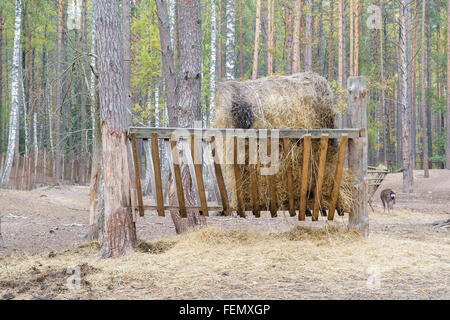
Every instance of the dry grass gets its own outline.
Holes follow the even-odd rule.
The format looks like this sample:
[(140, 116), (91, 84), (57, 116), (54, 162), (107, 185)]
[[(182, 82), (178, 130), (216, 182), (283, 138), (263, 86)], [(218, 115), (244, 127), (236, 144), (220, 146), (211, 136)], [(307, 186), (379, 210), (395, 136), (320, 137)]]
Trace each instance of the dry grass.
[[(98, 260), (98, 243), (90, 243), (77, 248), (52, 254), (26, 255), (14, 255), (0, 260), (0, 290), (2, 294), (11, 293), (17, 298), (29, 298), (53, 294), (52, 298), (139, 298), (156, 299), (198, 298), (221, 299), (229, 298), (266, 299), (332, 298), (449, 298), (450, 260), (450, 240), (440, 235), (428, 235), (425, 240), (399, 239), (386, 234), (372, 234), (367, 240), (348, 232), (342, 227), (327, 225), (323, 228), (296, 227), (283, 233), (264, 233), (245, 230), (227, 231), (213, 227), (204, 228), (177, 237), (167, 238), (151, 243), (140, 243), (138, 252), (113, 260)], [(65, 281), (69, 276), (64, 273), (67, 268), (76, 265), (81, 266), (83, 278), (81, 290), (70, 291), (65, 286)], [(368, 289), (367, 282), (379, 270), (381, 287)]]

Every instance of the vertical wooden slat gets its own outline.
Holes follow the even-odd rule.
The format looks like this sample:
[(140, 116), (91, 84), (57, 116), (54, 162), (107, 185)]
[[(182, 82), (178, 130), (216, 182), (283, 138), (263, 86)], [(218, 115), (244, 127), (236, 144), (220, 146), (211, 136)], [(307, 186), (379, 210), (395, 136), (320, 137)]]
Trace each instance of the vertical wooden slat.
[(323, 134), (321, 140), (321, 147), (320, 156), (316, 186), (314, 203), (313, 214), (312, 220), (314, 221), (318, 220), (318, 218), (322, 193), (322, 189), (323, 181), (325, 173), (326, 157), (327, 153), (329, 136), (328, 134)]
[(164, 205), (162, 186), (161, 171), (161, 167), (159, 153), (158, 133), (153, 133), (151, 138), (152, 142), (152, 156), (154, 169), (155, 181), (156, 196), (157, 204), (157, 211), (159, 216), (165, 216)]
[(175, 180), (176, 185), (179, 210), (181, 217), (187, 217), (183, 187), (182, 185), (181, 172), (179, 162), (179, 157), (176, 139), (174, 135), (173, 134), (170, 140), (172, 152), (172, 157), (174, 170)]
[[(257, 155), (250, 155), (249, 153), (249, 162), (250, 162), (250, 158), (252, 158), (253, 157), (256, 163), (250, 163), (249, 164), (250, 175), (251, 189), (251, 193), (252, 197), (253, 207), (252, 211), (255, 217), (260, 217), (260, 211), (258, 180), (258, 174)], [(249, 147), (247, 151), (250, 152), (250, 145), (252, 144), (256, 144), (256, 138), (247, 138)]]
[(308, 185), (308, 179), (310, 162), (311, 146), (311, 135), (305, 135), (303, 139), (304, 150), (303, 151), (302, 171), (301, 180), (300, 202), (299, 215), (299, 220), (303, 221), (305, 219), (306, 205), (307, 201), (306, 196)]
[(289, 212), (291, 217), (295, 216), (294, 197), (293, 175), (292, 170), (292, 160), (289, 156), (289, 152), (291, 147), (290, 140), (289, 138), (284, 138), (283, 141), (284, 152), (286, 157), (285, 162), (286, 160), (287, 180), (287, 186), (289, 201)]
[(341, 180), (345, 161), (345, 157), (348, 141), (348, 135), (343, 134), (341, 138), (339, 149), (338, 158), (338, 163), (336, 169), (335, 179), (333, 188), (332, 193), (331, 202), (328, 214), (328, 220), (333, 220), (337, 202), (339, 193), (340, 185)]
[(142, 217), (144, 216), (144, 210), (142, 192), (140, 176), (138, 157), (137, 149), (136, 138), (134, 134), (130, 135), (132, 145), (133, 157), (135, 171), (138, 200), (139, 215)]
[[(268, 176), (269, 187), (270, 201), (270, 205), (269, 209), (272, 217), (276, 217), (277, 215), (277, 203), (276, 182), (276, 175), (274, 174)], [(271, 156), (271, 137), (267, 137), (267, 153), (270, 158)], [(272, 162), (271, 165), (273, 165)]]
[(224, 180), (220, 162), (216, 158), (216, 145), (215, 138), (213, 135), (210, 140), (211, 142), (211, 150), (214, 163), (214, 167), (218, 186), (222, 203), (224, 213), (225, 217), (230, 215), (230, 209), (229, 205), (228, 196)]
[(238, 154), (237, 156), (238, 147), (237, 149), (238, 140), (236, 136), (234, 138), (234, 163), (233, 165), (235, 177), (236, 194), (237, 200), (237, 208), (236, 208), (238, 213), (241, 217), (245, 217), (245, 208), (242, 191), (243, 192), (242, 188), (241, 171), (241, 165), (237, 163), (238, 161)]
[[(209, 216), (206, 199), (205, 190), (202, 172), (202, 166), (200, 154), (196, 140), (194, 135), (191, 135), (191, 152), (193, 159), (194, 167), (197, 180), (198, 190), (200, 200), (202, 209), (202, 214), (205, 216)], [(196, 159), (198, 162), (200, 163), (196, 163)]]

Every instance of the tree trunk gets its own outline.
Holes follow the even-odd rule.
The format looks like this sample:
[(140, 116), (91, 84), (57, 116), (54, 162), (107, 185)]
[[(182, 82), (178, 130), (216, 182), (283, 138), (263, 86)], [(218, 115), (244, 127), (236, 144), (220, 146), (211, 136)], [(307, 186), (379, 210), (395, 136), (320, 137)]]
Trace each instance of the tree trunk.
[(318, 37), (319, 41), (318, 54), (318, 66), (317, 71), (320, 75), (325, 76), (325, 69), (324, 71), (325, 64), (324, 57), (325, 57), (324, 53), (325, 49), (324, 49), (323, 28), (323, 9), (322, 5), (324, 1), (320, 0), (318, 9), (319, 11), (319, 26)]
[[(427, 124), (426, 135), (428, 142), (428, 155), (431, 157), (433, 154), (432, 126), (431, 99), (429, 95), (432, 91), (431, 68), (431, 35), (430, 12), (430, 2), (428, 1), (426, 2), (427, 8), (426, 22), (427, 28), (427, 94), (427, 111), (426, 109), (427, 117)], [(429, 164), (429, 168), (432, 168), (431, 161)], [(436, 87), (440, 86), (439, 80)], [(437, 69), (437, 75), (439, 72)]]
[[(386, 132), (387, 128), (385, 118), (386, 111), (385, 102), (384, 79), (384, 64), (383, 31), (383, 27), (379, 31), (380, 36), (379, 40), (380, 44), (380, 78), (381, 86), (380, 109), (380, 114), (382, 134), (382, 145), (383, 163), (387, 168), (387, 160), (386, 153), (387, 145), (386, 141), (387, 139)], [(382, 22), (383, 12), (383, 0), (380, 0), (380, 17)], [(357, 69), (358, 67), (354, 68)]]
[(222, 81), (224, 73), (222, 72), (223, 58), (223, 54), (222, 47), (223, 43), (222, 30), (222, 1), (227, 1), (225, 0), (218, 0), (218, 13), (217, 20), (218, 20), (217, 24), (218, 28), (217, 33), (218, 37), (217, 52), (217, 69), (218, 81)]
[[(446, 108), (447, 106), (446, 115), (446, 149), (445, 147), (446, 153), (446, 163), (445, 165), (446, 169), (450, 170), (450, 41), (447, 40), (447, 97)], [(450, 1), (448, 1), (447, 14), (447, 39), (450, 39)]]
[(295, 14), (294, 23), (293, 44), (293, 52), (292, 56), (293, 60), (293, 73), (301, 72), (300, 71), (300, 39), (301, 5), (301, 0), (295, 0)]
[[(209, 119), (213, 119), (213, 114), (215, 109), (215, 105), (216, 71), (216, 59), (217, 55), (216, 50), (216, 0), (211, 0), (211, 43), (210, 66), (210, 112), (208, 112), (207, 116)], [(241, 44), (240, 49), (241, 66), (240, 64), (241, 70), (241, 78), (242, 76), (242, 42)], [(210, 121), (207, 121), (208, 126)]]
[(20, 43), (21, 29), (21, 0), (16, 0), (15, 9), (14, 39), (13, 50), (13, 57), (11, 73), (11, 107), (9, 129), (9, 134), (7, 152), (5, 163), (0, 182), (0, 186), (4, 188), (8, 187), (10, 175), (14, 157), (16, 146), (18, 143), (17, 138), (19, 111), (19, 77), (21, 42)]
[(97, 46), (99, 85), (100, 111), (102, 126), (102, 139), (104, 174), (104, 218), (102, 242), (100, 253), (101, 258), (118, 257), (133, 251), (133, 247), (136, 243), (136, 232), (135, 225), (131, 218), (130, 209), (131, 203), (130, 190), (131, 190), (128, 158), (127, 124), (127, 112), (125, 108), (125, 93), (123, 89), (124, 80), (123, 75), (124, 71), (120, 16), (118, 4), (107, 0), (97, 0), (94, 4), (94, 14), (96, 22), (97, 38)]
[(417, 81), (416, 74), (417, 68), (416, 59), (418, 55), (417, 44), (417, 31), (419, 26), (418, 21), (418, 1), (414, 0), (413, 21), (412, 28), (410, 24), (410, 19), (408, 19), (409, 26), (407, 28), (412, 31), (412, 51), (410, 54), (411, 67), (411, 79), (409, 84), (408, 82), (409, 89), (411, 93), (411, 108), (410, 117), (411, 115), (410, 151), (411, 155), (410, 155), (412, 163), (411, 164), (410, 171), (412, 175), (416, 165), (416, 120), (416, 79)]
[[(226, 0), (226, 71), (225, 69), (226, 76), (226, 80), (234, 80), (235, 76), (234, 72), (235, 64), (235, 19), (234, 0)], [(201, 50), (200, 52), (200, 59), (201, 57)]]
[(408, 10), (406, 2), (408, 0), (400, 0), (400, 42), (399, 46), (400, 52), (400, 59), (401, 72), (400, 77), (401, 93), (401, 97), (400, 101), (401, 105), (402, 129), (402, 142), (403, 176), (403, 192), (408, 193), (411, 191), (410, 176), (409, 178), (410, 173), (409, 166), (411, 165), (409, 149), (409, 141), (410, 135), (409, 124), (411, 119), (408, 112), (409, 108), (408, 103), (411, 100), (407, 98), (407, 75), (408, 71), (407, 56), (407, 16), (408, 16), (406, 11)]
[(261, 0), (257, 0), (255, 29), (254, 50), (253, 60), (252, 79), (257, 79), (258, 75), (258, 67), (259, 47), (259, 41), (261, 26)]
[[(177, 107), (177, 111), (178, 123), (180, 127), (187, 128), (193, 127), (201, 105), (201, 11), (200, 0), (187, 0), (179, 3), (179, 26), (184, 35), (179, 42), (179, 64), (180, 66), (177, 89), (177, 96), (178, 100)], [(195, 188), (189, 169), (186, 157), (186, 150), (182, 147), (183, 143), (178, 142), (178, 151), (173, 149), (173, 152), (178, 152), (179, 159), (186, 205), (189, 206), (195, 205)], [(182, 232), (195, 225), (201, 224), (205, 224), (206, 220), (200, 216), (198, 211), (187, 210), (188, 219), (181, 219), (179, 212), (172, 210), (171, 215), (176, 229), (178, 233)], [(169, 198), (169, 204), (175, 205), (175, 198), (174, 185), (173, 182)], [(231, 57), (227, 54), (227, 60)]]
[(291, 2), (288, 3), (290, 4), (284, 6), (284, 15), (285, 35), (284, 33), (285, 39), (285, 54), (284, 52), (285, 60), (285, 70), (286, 74), (290, 74), (292, 73), (293, 61), (293, 55), (292, 57), (293, 51), (293, 35), (292, 24), (293, 20), (292, 15), (292, 11)]
[[(244, 58), (243, 37), (243, 17), (242, 0), (239, 0), (239, 64), (240, 70), (239, 75), (241, 79), (243, 78), (244, 74)], [(212, 0), (210, 1), (214, 1), (214, 24), (216, 23), (215, 18), (215, 2), (216, 1)], [(211, 18), (212, 20), (212, 15)]]
[[(87, 98), (87, 83), (81, 80), (81, 133), (82, 131), (81, 137), (82, 143), (81, 158), (85, 160), (88, 156), (88, 145), (87, 122), (87, 108), (86, 104)], [(82, 25), (81, 42), (81, 46), (83, 54), (87, 54), (87, 0), (82, 0)], [(84, 185), (86, 182), (86, 161), (80, 161), (80, 183)], [(86, 59), (82, 59), (83, 68), (86, 63)]]
[(306, 17), (305, 21), (306, 23), (306, 30), (305, 34), (306, 38), (305, 51), (305, 61), (304, 63), (305, 67), (305, 71), (312, 71), (312, 58), (313, 60), (312, 53), (312, 30), (313, 26), (312, 19), (312, 1), (310, 0), (306, 0), (305, 6), (305, 10), (304, 10)]
[(328, 81), (330, 82), (333, 80), (334, 76), (334, 24), (334, 0), (330, 0), (330, 24), (329, 45), (329, 52), (328, 73)]
[[(2, 114), (3, 90), (3, 85), (6, 85), (2, 82), (3, 80), (3, 68), (3, 45), (2, 47), (3, 41), (3, 13), (1, 9), (0, 10), (0, 153), (2, 152), (3, 148), (3, 131), (4, 133)], [(1, 171), (3, 168), (0, 169)]]
[(177, 87), (176, 78), (173, 49), (170, 39), (170, 29), (169, 18), (167, 10), (167, 2), (164, 0), (156, 0), (160, 40), (162, 55), (162, 59), (163, 71), (166, 95), (165, 94), (169, 123), (170, 127), (178, 127), (177, 109), (176, 104), (177, 104), (176, 87)]
[(421, 42), (421, 46), (422, 50), (421, 59), (420, 83), (421, 89), (421, 120), (423, 148), (423, 159), (424, 177), (427, 178), (429, 177), (428, 152), (427, 127), (426, 99), (425, 94), (425, 29), (426, 7), (426, 1), (422, 0), (422, 19)]

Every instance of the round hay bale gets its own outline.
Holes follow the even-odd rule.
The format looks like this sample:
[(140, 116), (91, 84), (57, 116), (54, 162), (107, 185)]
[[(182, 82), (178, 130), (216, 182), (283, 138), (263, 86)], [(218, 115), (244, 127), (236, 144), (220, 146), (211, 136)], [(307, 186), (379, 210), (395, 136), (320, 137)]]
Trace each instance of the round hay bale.
[[(310, 72), (306, 72), (285, 76), (274, 76), (241, 82), (233, 81), (221, 83), (215, 99), (214, 127), (218, 128), (269, 129), (311, 129), (334, 128), (334, 115), (333, 111), (334, 95), (326, 79), (317, 74)], [(301, 171), (303, 152), (303, 142), (291, 140), (290, 150), (284, 150), (280, 144), (280, 168), (276, 176), (277, 199), (280, 210), (286, 210), (288, 206), (289, 191), (287, 187), (286, 177), (287, 173), (286, 161), (292, 161), (292, 166), (294, 181), (294, 200), (296, 208), (299, 209), (299, 201), (301, 178)], [(337, 144), (335, 140), (330, 140), (328, 149), (326, 170), (323, 185), (321, 207), (327, 209), (330, 201), (337, 161)], [(312, 143), (312, 153), (308, 193), (308, 208), (312, 209), (320, 152), (320, 140), (314, 139)], [(342, 179), (338, 207), (348, 211), (350, 207), (353, 195), (351, 174), (344, 172)], [(242, 165), (241, 171), (244, 200), (246, 204), (246, 210), (250, 210), (252, 205), (249, 165)], [(232, 196), (231, 206), (236, 209), (236, 191), (233, 165), (223, 164), (223, 168), (229, 190)], [(258, 176), (259, 198), (263, 209), (267, 209), (269, 205), (269, 199), (268, 176)], [(233, 141), (225, 141), (225, 145), (231, 146)], [(221, 155), (225, 157), (225, 152)]]

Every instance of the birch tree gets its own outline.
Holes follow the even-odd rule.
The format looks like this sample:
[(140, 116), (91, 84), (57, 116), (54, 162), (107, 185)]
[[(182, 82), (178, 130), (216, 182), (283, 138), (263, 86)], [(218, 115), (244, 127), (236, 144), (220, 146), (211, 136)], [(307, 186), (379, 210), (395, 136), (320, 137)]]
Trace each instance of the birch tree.
[(234, 80), (235, 77), (234, 73), (235, 65), (235, 15), (234, 0), (226, 0), (226, 57), (225, 61), (226, 63), (226, 67), (225, 74), (226, 80)]
[[(213, 115), (215, 106), (215, 98), (216, 76), (216, 19), (216, 4), (215, 0), (211, 0), (210, 5), (211, 3), (211, 42), (210, 65), (210, 108), (211, 112), (210, 119), (213, 119)], [(242, 55), (242, 52), (239, 53)]]
[(11, 107), (9, 127), (9, 131), (7, 151), (4, 169), (1, 176), (0, 182), (0, 186), (4, 188), (8, 186), (15, 152), (18, 141), (16, 141), (18, 128), (19, 106), (19, 74), (20, 64), (21, 42), (20, 40), (21, 36), (21, 16), (22, 6), (21, 0), (16, 0), (15, 7), (14, 39), (13, 50), (13, 58), (11, 72)]

